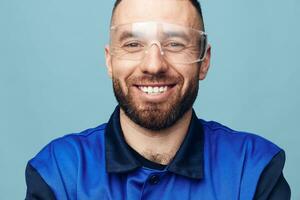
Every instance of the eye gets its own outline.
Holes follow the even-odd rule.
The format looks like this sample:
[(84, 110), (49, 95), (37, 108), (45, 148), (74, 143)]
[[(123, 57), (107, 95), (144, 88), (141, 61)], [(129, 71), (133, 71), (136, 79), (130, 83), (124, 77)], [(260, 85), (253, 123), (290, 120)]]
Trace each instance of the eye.
[(175, 41), (171, 41), (167, 43), (163, 46), (166, 50), (173, 51), (179, 51), (183, 50), (186, 46), (184, 43)]
[(123, 46), (130, 48), (134, 48), (141, 47), (141, 43), (140, 45), (138, 42), (130, 42), (132, 43), (128, 43)]
[(172, 42), (168, 45), (174, 47), (181, 47), (185, 45), (177, 42)]
[(130, 42), (126, 42), (123, 46), (122, 44), (122, 49), (129, 52), (138, 52), (144, 49), (144, 45), (141, 42), (137, 41), (128, 41)]

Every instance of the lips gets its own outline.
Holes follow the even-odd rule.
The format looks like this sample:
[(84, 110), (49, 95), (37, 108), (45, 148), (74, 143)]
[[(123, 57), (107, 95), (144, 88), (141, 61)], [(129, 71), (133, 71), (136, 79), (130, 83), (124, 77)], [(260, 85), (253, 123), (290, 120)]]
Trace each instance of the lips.
[(153, 95), (162, 93), (166, 92), (169, 88), (170, 87), (166, 85), (164, 86), (139, 86), (138, 88), (142, 91), (147, 94), (153, 94)]
[(145, 83), (141, 84), (136, 84), (135, 87), (136, 87), (141, 91), (144, 93), (148, 94), (153, 95), (161, 94), (166, 92), (176, 85), (176, 83)]
[(144, 102), (153, 102), (151, 103), (158, 102), (163, 102), (168, 101), (177, 89), (175, 89), (179, 87), (175, 87), (181, 83), (181, 79), (177, 77), (168, 76), (155, 76), (149, 77), (143, 76), (145, 77), (135, 77), (131, 79), (128, 81), (129, 85), (133, 86), (132, 89), (133, 94), (135, 97), (137, 101)]
[(156, 103), (160, 103), (168, 101), (176, 90), (175, 87), (178, 84), (174, 83), (170, 84), (164, 83), (142, 83), (144, 84), (134, 85), (133, 90), (135, 98), (137, 98), (137, 101), (141, 102)]

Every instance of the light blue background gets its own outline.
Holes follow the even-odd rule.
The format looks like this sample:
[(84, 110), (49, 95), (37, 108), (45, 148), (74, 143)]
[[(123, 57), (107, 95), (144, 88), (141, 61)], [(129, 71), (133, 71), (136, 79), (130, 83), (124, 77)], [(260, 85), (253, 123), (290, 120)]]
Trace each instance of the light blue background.
[[(39, 0), (0, 0), (0, 173), (0, 199), (7, 200), (23, 199), (25, 195), (24, 173), (26, 162), (51, 140), (68, 133), (75, 132), (106, 122), (116, 103), (112, 91), (111, 82), (106, 73), (104, 58), (104, 46), (108, 40), (108, 27), (113, 1)], [(285, 149), (287, 158), (284, 173), (291, 186), (294, 199), (300, 199), (299, 177), (300, 159), (299, 150), (300, 134), (299, 130), (300, 100), (299, 60), (300, 36), (300, 0), (253, 0), (249, 1), (237, 0), (217, 1), (203, 0), (202, 4), (209, 40), (212, 45), (212, 62), (210, 71), (206, 80), (200, 83), (200, 92), (195, 108), (200, 118), (219, 121), (235, 129), (257, 133)]]

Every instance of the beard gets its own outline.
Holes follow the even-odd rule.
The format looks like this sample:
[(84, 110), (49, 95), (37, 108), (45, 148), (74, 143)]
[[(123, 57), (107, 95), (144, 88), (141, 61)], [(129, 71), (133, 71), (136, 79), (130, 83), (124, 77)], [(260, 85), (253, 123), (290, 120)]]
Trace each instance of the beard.
[[(172, 77), (164, 75), (151, 75), (153, 76), (133, 77), (126, 79), (126, 85), (128, 89), (127, 95), (124, 93), (122, 89), (120, 80), (113, 77), (113, 84), (114, 94), (121, 108), (130, 119), (137, 124), (147, 129), (155, 131), (165, 129), (170, 127), (176, 123), (187, 111), (191, 109), (196, 98), (197, 97), (199, 85), (197, 76), (193, 77), (185, 91), (182, 96), (180, 90), (182, 88), (183, 82), (183, 77), (180, 76), (176, 77)], [(132, 91), (130, 87), (137, 83), (151, 83), (166, 82), (166, 80), (170, 81), (171, 80), (177, 83), (175, 87), (176, 90), (170, 98), (166, 102), (160, 103), (146, 102), (140, 103), (135, 99), (139, 98), (133, 96)]]

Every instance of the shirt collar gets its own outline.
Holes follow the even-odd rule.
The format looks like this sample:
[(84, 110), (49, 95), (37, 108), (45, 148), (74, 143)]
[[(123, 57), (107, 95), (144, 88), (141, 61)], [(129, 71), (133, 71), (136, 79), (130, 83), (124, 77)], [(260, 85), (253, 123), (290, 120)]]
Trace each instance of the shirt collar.
[[(181, 146), (177, 152), (174, 158), (168, 166), (167, 169), (169, 171), (176, 174), (195, 179), (199, 179), (203, 178), (203, 149), (204, 145), (203, 141), (203, 129), (201, 124), (193, 110), (192, 118), (188, 130), (188, 132)], [(124, 138), (120, 123), (120, 109), (118, 105), (114, 112), (111, 116), (106, 127), (105, 140), (106, 168), (109, 173), (125, 173), (140, 168), (142, 166), (138, 159), (134, 156)]]

